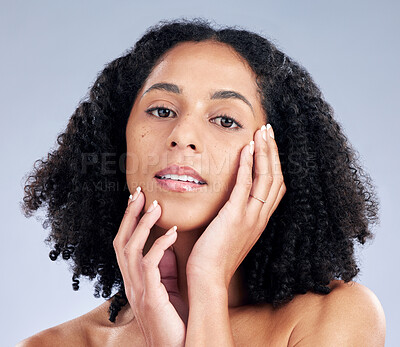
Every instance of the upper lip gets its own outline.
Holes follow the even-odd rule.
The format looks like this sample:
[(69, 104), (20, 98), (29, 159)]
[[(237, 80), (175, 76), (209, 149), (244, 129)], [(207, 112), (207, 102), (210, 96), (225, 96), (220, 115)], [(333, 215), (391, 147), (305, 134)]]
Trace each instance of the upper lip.
[(160, 176), (160, 177), (168, 174), (183, 175), (188, 175), (201, 182), (206, 183), (206, 182), (199, 174), (199, 173), (192, 168), (187, 166), (180, 166), (176, 164), (173, 164), (159, 171), (154, 175), (156, 176)]

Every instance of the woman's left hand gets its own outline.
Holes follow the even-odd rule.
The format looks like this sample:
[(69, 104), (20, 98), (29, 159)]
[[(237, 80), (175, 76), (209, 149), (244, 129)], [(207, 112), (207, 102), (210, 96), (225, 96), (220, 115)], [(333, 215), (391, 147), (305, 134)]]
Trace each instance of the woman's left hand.
[[(256, 131), (254, 139), (254, 147), (255, 175), (253, 183), (253, 156), (249, 150), (251, 145), (247, 145), (242, 149), (236, 182), (229, 199), (195, 244), (188, 259), (186, 269), (188, 284), (192, 281), (198, 281), (212, 285), (222, 286), (228, 290), (230, 281), (239, 266), (259, 238), (286, 191), (281, 168), (277, 146), (275, 140), (269, 135), (274, 133), (271, 127), (265, 131), (266, 142), (263, 138), (261, 130)], [(250, 194), (267, 202), (264, 203), (250, 196)]]

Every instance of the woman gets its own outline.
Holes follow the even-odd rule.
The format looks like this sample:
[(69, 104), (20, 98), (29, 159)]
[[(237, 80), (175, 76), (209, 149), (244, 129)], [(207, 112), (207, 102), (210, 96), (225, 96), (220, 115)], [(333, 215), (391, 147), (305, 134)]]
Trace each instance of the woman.
[(369, 177), (358, 164), (354, 151), (333, 116), (332, 110), (307, 72), (268, 41), (256, 34), (231, 28), (215, 30), (205, 20), (163, 22), (149, 29), (130, 51), (107, 65), (92, 87), (88, 99), (80, 104), (63, 134), (58, 137), (59, 147), (37, 166), (25, 185), (24, 210), (28, 217), (44, 203), (48, 206), (49, 241), (55, 245), (49, 256), (53, 261), (60, 255), (73, 263), (73, 289), (78, 290), (80, 275), (96, 280), (94, 295), (109, 298), (114, 287), (118, 293), (94, 310), (73, 320), (39, 333), (21, 342), (20, 346), (50, 345), (127, 346), (182, 346), (186, 345), (245, 346), (372, 346), (385, 345), (385, 318), (381, 305), (371, 290), (351, 280), (359, 273), (353, 250), (356, 241), (363, 244), (373, 236), (369, 227), (378, 221), (378, 204)]

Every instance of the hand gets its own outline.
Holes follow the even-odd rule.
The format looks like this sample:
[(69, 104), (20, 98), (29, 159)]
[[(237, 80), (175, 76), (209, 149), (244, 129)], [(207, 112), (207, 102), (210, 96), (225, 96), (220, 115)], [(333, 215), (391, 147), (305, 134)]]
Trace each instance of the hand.
[[(135, 193), (136, 200), (129, 202), (118, 232), (113, 242), (118, 264), (123, 277), (126, 296), (133, 311), (134, 315), (145, 338), (147, 346), (184, 346), (186, 331), (186, 326), (177, 311), (184, 317), (185, 305), (179, 293), (177, 279), (177, 270), (175, 253), (169, 248), (176, 240), (177, 236), (176, 230), (172, 228), (166, 234), (158, 238), (144, 257), (143, 250), (151, 229), (161, 215), (161, 208), (158, 204), (151, 212), (146, 211), (140, 219), (140, 213), (143, 208), (145, 200), (144, 194), (140, 191)], [(151, 203), (150, 208), (155, 206)]]
[[(265, 131), (266, 141), (262, 138), (262, 133), (259, 129), (255, 134), (255, 176), (254, 183), (252, 178), (253, 160), (253, 155), (249, 153), (250, 145), (246, 145), (241, 151), (237, 179), (229, 199), (195, 244), (188, 259), (186, 270), (188, 285), (193, 281), (209, 285), (217, 285), (227, 290), (231, 279), (238, 267), (259, 238), (286, 191), (280, 164), (278, 150), (275, 140)], [(249, 196), (250, 193), (256, 197), (267, 201), (263, 203)], [(269, 131), (273, 133), (271, 127)]]

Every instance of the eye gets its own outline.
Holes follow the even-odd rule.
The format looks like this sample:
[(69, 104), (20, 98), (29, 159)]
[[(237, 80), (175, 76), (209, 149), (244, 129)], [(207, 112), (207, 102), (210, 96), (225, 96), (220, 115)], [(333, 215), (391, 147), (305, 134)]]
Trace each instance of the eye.
[[(167, 118), (171, 113), (175, 113), (175, 112), (165, 107), (161, 107), (157, 106), (146, 110), (145, 112), (151, 115), (161, 118)], [(158, 115), (153, 114), (155, 110)]]
[[(216, 117), (212, 120), (219, 119), (220, 119), (220, 122), (221, 126), (228, 129), (237, 130), (243, 127), (240, 122), (239, 122), (233, 118), (226, 115), (224, 115)], [(230, 127), (234, 124), (236, 124), (236, 126), (234, 127)]]

